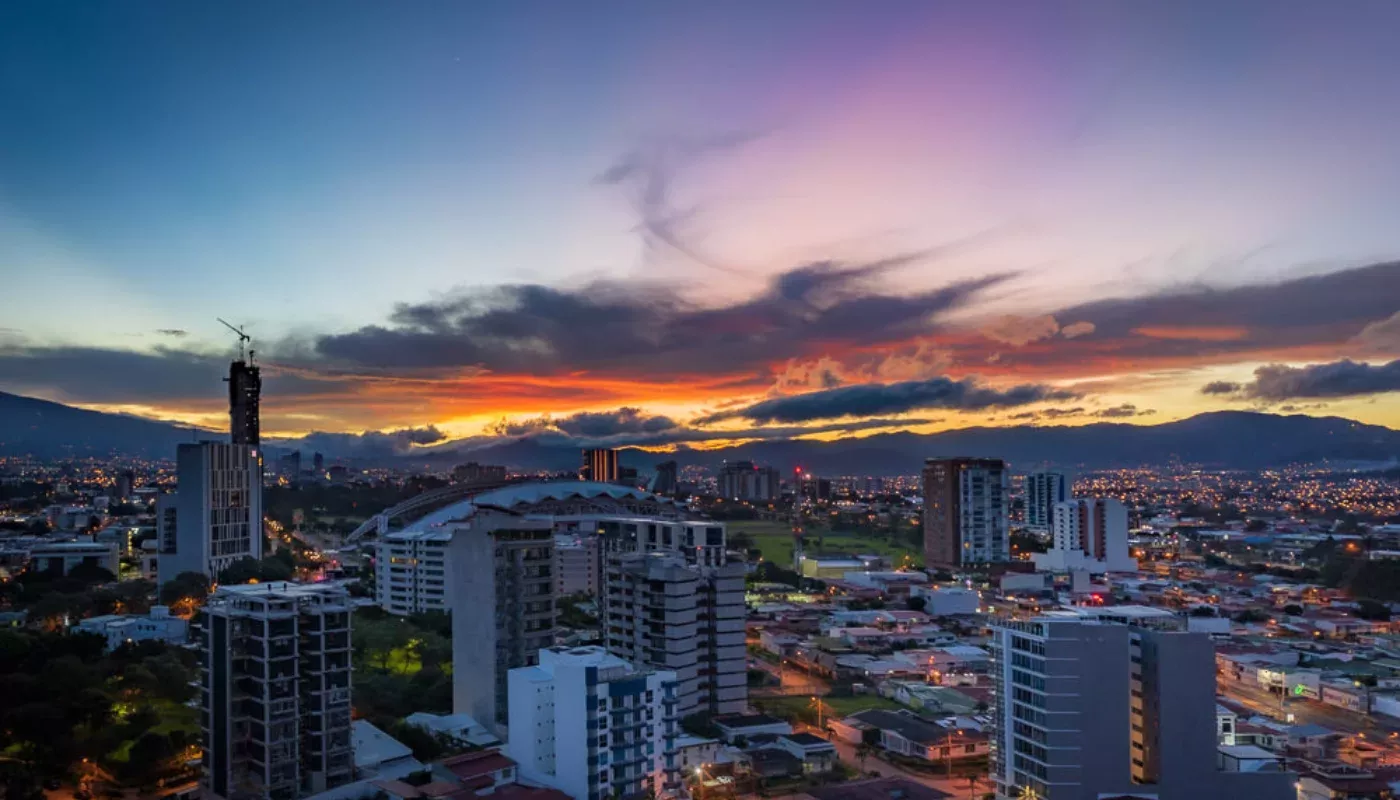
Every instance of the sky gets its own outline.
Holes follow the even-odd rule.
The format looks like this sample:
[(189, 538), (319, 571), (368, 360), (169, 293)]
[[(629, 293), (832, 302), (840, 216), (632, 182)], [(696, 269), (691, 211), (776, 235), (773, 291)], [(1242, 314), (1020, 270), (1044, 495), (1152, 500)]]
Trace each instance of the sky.
[(1400, 428), (1400, 49), (1392, 46), (1400, 9), (1394, 2), (975, 2), (446, 3), (20, 3), (0, 4), (0, 390), (94, 408), (217, 426), (226, 424), (222, 376), (235, 345), (220, 316), (251, 333), (265, 377), (263, 430), (277, 436), (365, 434), (410, 447), (536, 435), (645, 446), (1013, 424), (1158, 423), (1224, 408), (1329, 415)]

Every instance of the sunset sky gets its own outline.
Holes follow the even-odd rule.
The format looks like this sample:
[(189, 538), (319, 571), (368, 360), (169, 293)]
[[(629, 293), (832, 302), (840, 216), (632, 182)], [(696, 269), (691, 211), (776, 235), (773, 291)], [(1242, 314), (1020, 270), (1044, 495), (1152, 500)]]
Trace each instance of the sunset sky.
[(1010, 424), (1159, 423), (1218, 408), (1337, 415), (1400, 428), (1400, 2), (1002, 2), (412, 3), (101, 3), (74, 10), (26, 0), (0, 5), (0, 390), (84, 406), (226, 426), (223, 374), (235, 342), (215, 317), (248, 326), (265, 372), (264, 433), (393, 431), (406, 448), (460, 438), (549, 435), (602, 443), (651, 445)]

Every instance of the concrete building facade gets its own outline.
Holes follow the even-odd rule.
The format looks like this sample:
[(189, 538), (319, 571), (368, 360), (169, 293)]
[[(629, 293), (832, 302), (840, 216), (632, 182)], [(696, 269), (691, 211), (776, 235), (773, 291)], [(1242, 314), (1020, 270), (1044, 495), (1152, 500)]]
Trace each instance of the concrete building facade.
[(177, 492), (168, 499), (162, 497), (158, 505), (158, 527), (160, 539), (159, 564), (160, 581), (164, 583), (185, 572), (198, 572), (215, 579), (219, 572), (243, 558), (261, 558), (263, 545), (262, 466), (260, 451), (253, 445), (205, 441), (195, 444), (181, 444), (177, 449)]
[(676, 673), (682, 716), (700, 712), (719, 714), (743, 712), (747, 699), (744, 640), (743, 565), (715, 567), (690, 566), (675, 556), (640, 552), (615, 554), (609, 559), (602, 605), (604, 642), (611, 653), (627, 660)]
[(554, 547), (556, 595), (560, 597), (579, 594), (585, 594), (595, 597), (600, 595), (601, 575), (599, 554), (600, 542), (595, 534), (556, 534)]
[(508, 722), (507, 681), (510, 669), (538, 664), (538, 651), (553, 644), (555, 619), (553, 532), (549, 523), (494, 510), (476, 509), (470, 517), (453, 523), (449, 551), (453, 644), (454, 712), (468, 714), (499, 733)]
[(447, 582), (449, 577), (448, 553), (452, 535), (447, 531), (432, 530), (428, 531), (404, 531), (387, 534), (377, 542), (375, 579), (376, 603), (388, 612), (399, 615), (436, 611), (445, 612), (450, 610)]
[(508, 750), (517, 763), (521, 780), (558, 789), (576, 800), (675, 795), (681, 788), (677, 756), (680, 713), (676, 675), (668, 671), (645, 669), (617, 657), (598, 647), (553, 647), (541, 651), (538, 665), (514, 669), (509, 674), (510, 733)]
[(1008, 478), (1005, 463), (999, 459), (965, 458), (934, 458), (926, 461), (922, 474), (924, 497), (923, 519), (925, 564), (952, 567), (974, 564), (1004, 562), (1010, 559), (1008, 518), (1009, 514)]
[(1028, 789), (1042, 800), (1096, 800), (1101, 797), (1146, 795), (1162, 800), (1196, 800), (1207, 797), (1228, 797), (1234, 800), (1284, 800), (1293, 796), (1293, 775), (1279, 771), (1229, 772), (1218, 769), (1213, 645), (1207, 635), (1063, 617), (1046, 616), (1026, 621), (1009, 622), (995, 629), (992, 642), (994, 690), (991, 771), (999, 798), (1024, 797)]
[(234, 799), (294, 800), (352, 782), (354, 774), (351, 719), (350, 602), (345, 590), (324, 585), (277, 582), (219, 588), (202, 610), (193, 637), (201, 658), (202, 787), (207, 796)]
[(758, 502), (768, 502), (776, 500), (780, 497), (780, 479), (778, 471), (771, 467), (761, 467), (748, 461), (724, 462), (717, 480), (718, 496), (728, 500)]

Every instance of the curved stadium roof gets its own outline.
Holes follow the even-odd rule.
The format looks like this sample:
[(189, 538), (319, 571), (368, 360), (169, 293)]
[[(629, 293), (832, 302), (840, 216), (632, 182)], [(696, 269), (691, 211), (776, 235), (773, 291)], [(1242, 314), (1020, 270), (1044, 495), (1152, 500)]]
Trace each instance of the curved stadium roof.
[[(638, 489), (598, 482), (584, 481), (551, 481), (514, 484), (472, 496), (435, 510), (405, 527), (404, 531), (425, 531), (453, 521), (467, 518), (480, 506), (492, 506), (530, 514), (533, 507), (552, 501), (565, 501), (573, 499), (598, 500), (640, 501), (675, 506), (675, 501)], [(617, 513), (636, 513), (621, 510)]]

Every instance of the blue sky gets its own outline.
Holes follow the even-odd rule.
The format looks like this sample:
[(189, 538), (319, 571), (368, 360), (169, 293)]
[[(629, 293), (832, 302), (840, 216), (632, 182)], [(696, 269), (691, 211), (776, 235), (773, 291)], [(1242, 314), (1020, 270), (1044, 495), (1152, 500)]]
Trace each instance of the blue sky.
[[(443, 387), (487, 369), (497, 379), (537, 385), (493, 411), (487, 397), (456, 404), (429, 398), (388, 411), (379, 397), (329, 414), (323, 395), (287, 404), (284, 424), (354, 429), (456, 420), (464, 432), (490, 415), (573, 413), (596, 402), (642, 404), (680, 415), (783, 390), (791, 367), (924, 347), (937, 374), (995, 382), (1115, 380), (1162, 387), (1103, 394), (1103, 407), (1152, 403), (1177, 416), (1205, 408), (1195, 386), (1207, 378), (1243, 382), (1270, 362), (1302, 367), (1345, 357), (1383, 364), (1391, 353), (1351, 343), (1375, 318), (1358, 318), (1287, 351), (1261, 346), (1222, 352), (1218, 330), (1167, 360), (1107, 358), (1112, 343), (1076, 357), (1090, 366), (1053, 373), (1003, 363), (1000, 352), (955, 353), (961, 337), (1009, 314), (1027, 321), (1099, 301), (1145, 299), (1191, 287), (1271, 286), (1393, 259), (1400, 215), (1400, 53), (1391, 40), (1400, 6), (1390, 4), (1026, 2), (982, 3), (478, 3), (6, 4), (0, 11), (0, 274), (5, 286), (0, 388), (98, 406), (104, 398), (74, 379), (62, 348), (116, 349), (180, 369), (187, 355), (221, 356), (229, 344), (215, 316), (248, 324), (274, 362), (307, 381), (364, 367), (355, 354), (328, 346), (366, 327), (404, 333), (394, 309), (478, 298), (474, 311), (520, 300), (490, 287), (522, 285), (582, 293), (600, 281), (694, 309), (748, 307), (788, 272), (813, 263), (861, 264), (912, 253), (925, 255), (842, 292), (899, 295), (1010, 272), (1017, 274), (901, 337), (814, 339), (772, 352), (771, 363), (690, 375), (679, 392), (622, 369), (559, 363), (519, 369), (478, 354), (500, 334), (476, 329)], [(153, 391), (125, 405), (142, 413), (200, 415), (210, 401)], [(583, 370), (615, 392), (557, 391), (559, 375)], [(1379, 420), (1371, 393), (1317, 409)], [(507, 344), (516, 353), (552, 346), (525, 335)], [(620, 164), (624, 180), (601, 180)]]

